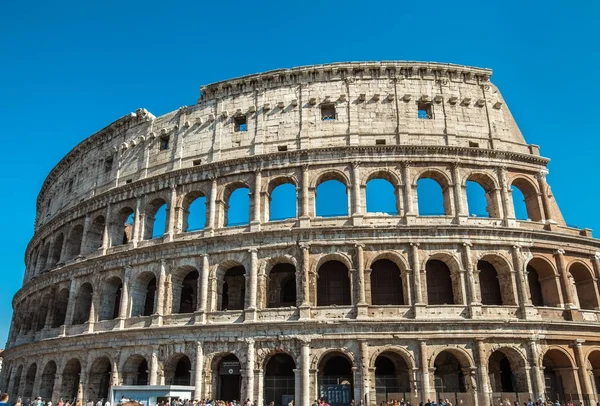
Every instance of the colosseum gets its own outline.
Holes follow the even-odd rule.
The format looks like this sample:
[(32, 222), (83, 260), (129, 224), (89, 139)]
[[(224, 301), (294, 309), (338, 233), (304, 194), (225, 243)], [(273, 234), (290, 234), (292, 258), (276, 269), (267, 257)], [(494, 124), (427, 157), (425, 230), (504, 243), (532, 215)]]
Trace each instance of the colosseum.
[[(255, 400), (258, 406), (270, 403), (309, 406), (315, 398), (326, 398), (331, 406), (347, 406), (352, 399), (371, 405), (402, 397), (414, 404), (429, 399), (448, 399), (455, 405), (489, 406), (506, 399), (524, 404), (529, 398), (594, 403), (600, 398), (600, 243), (589, 230), (567, 226), (546, 180), (548, 159), (540, 155), (539, 146), (527, 144), (487, 69), (448, 64), (392, 61), (330, 64), (270, 71), (202, 86), (199, 103), (156, 117), (143, 108), (124, 116), (81, 142), (53, 168), (38, 194), (35, 233), (25, 252), (26, 270), (22, 288), (17, 292), (0, 385), (11, 397), (84, 400), (145, 396), (144, 405), (152, 406), (167, 398)], [(391, 202), (392, 211), (375, 211), (367, 198), (374, 181), (384, 185), (374, 200)], [(485, 203), (486, 213), (473, 216), (467, 192), (471, 187)], [(230, 219), (234, 195), (241, 195), (241, 222)], [(283, 191), (292, 194), (285, 216), (278, 215)], [(442, 204), (438, 212), (424, 212), (422, 206), (437, 197)], [(324, 213), (325, 202), (343, 204), (343, 212)], [(440, 196), (418, 196), (427, 181)], [(330, 194), (319, 193), (326, 183), (332, 187)]]

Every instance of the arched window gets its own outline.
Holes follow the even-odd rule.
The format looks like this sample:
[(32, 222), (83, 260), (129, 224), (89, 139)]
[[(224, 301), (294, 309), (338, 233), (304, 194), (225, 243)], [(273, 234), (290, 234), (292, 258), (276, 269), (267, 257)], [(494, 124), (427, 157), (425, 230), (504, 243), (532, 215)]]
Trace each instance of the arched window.
[(269, 211), (269, 220), (272, 221), (282, 220), (297, 217), (297, 197), (295, 184), (290, 183), (284, 183), (275, 187), (270, 194)]
[(78, 359), (75, 358), (68, 361), (63, 370), (62, 375), (62, 383), (60, 387), (60, 395), (66, 398), (72, 399), (76, 398), (79, 385), (80, 381), (81, 369), (81, 365)]
[(326, 393), (324, 399), (330, 406), (345, 406), (349, 403), (348, 400), (352, 399), (353, 385), (353, 376), (352, 363), (345, 354), (338, 352), (332, 352), (323, 357), (319, 363), (318, 372), (319, 370), (318, 382), (320, 386), (329, 385), (337, 385), (336, 392), (332, 398), (328, 398)]
[(527, 269), (529, 286), (532, 303), (535, 306), (561, 307), (562, 305), (559, 294), (559, 286), (555, 276), (555, 271), (549, 262), (541, 258), (534, 258), (527, 264)]
[(400, 394), (403, 394), (402, 398), (407, 398), (411, 391), (410, 382), (410, 370), (405, 360), (397, 354), (392, 352), (386, 351), (379, 355), (375, 361), (375, 388), (378, 399), (390, 399), (394, 398)]
[(23, 394), (25, 398), (27, 398), (31, 399), (33, 395), (33, 388), (37, 371), (37, 364), (32, 364), (29, 368), (25, 378), (25, 383), (24, 390)]
[(191, 267), (186, 266), (177, 270), (172, 276), (173, 282), (173, 291), (172, 298), (173, 302), (172, 309), (172, 313), (194, 313), (197, 309), (197, 304), (198, 284), (199, 274), (197, 270)]
[[(431, 178), (424, 174), (417, 182), (417, 190), (418, 210), (419, 216), (428, 216), (451, 215), (450, 202), (447, 187), (444, 189), (437, 179)], [(438, 179), (440, 176), (436, 174)]]
[(82, 238), (83, 234), (83, 225), (77, 225), (72, 228), (67, 241), (66, 256), (67, 259), (72, 259), (79, 255), (81, 251)]
[(191, 383), (191, 361), (186, 355), (180, 354), (173, 357), (167, 364), (165, 371), (165, 380), (167, 385), (178, 385), (189, 386)]
[(203, 229), (206, 225), (206, 215), (207, 213), (206, 196), (199, 192), (192, 192), (185, 196), (183, 203), (184, 217), (183, 232), (190, 232)]
[(50, 267), (51, 268), (61, 261), (61, 256), (64, 240), (64, 236), (61, 232), (55, 239), (51, 255), (49, 259)]
[(348, 274), (348, 268), (343, 263), (333, 260), (324, 263), (318, 270), (317, 293), (317, 306), (346, 305), (350, 305), (351, 301), (350, 282)]
[(539, 280), (539, 277), (534, 267), (528, 266), (527, 269), (527, 273), (529, 288), (530, 297), (531, 301), (534, 306), (544, 306), (544, 302), (542, 292), (541, 284)]
[(347, 187), (340, 181), (335, 179), (331, 179), (323, 182), (317, 186), (315, 194), (316, 216), (325, 217), (348, 216), (348, 204)]
[(514, 373), (510, 360), (502, 351), (494, 351), (489, 359), (489, 367), (490, 385), (492, 386), (493, 392), (501, 392), (514, 393), (517, 386), (517, 378)]
[(486, 261), (480, 260), (477, 265), (477, 269), (479, 270), (479, 282), (481, 293), (481, 302), (485, 305), (502, 305), (502, 298), (499, 281), (498, 274), (493, 265)]
[(569, 267), (569, 273), (571, 276), (572, 282), (574, 286), (568, 287), (572, 289), (576, 295), (572, 295), (577, 299), (580, 308), (586, 310), (594, 310), (598, 309), (598, 299), (596, 295), (595, 282), (592, 272), (581, 263), (575, 263)]
[(53, 389), (56, 376), (57, 367), (55, 361), (49, 361), (46, 365), (42, 373), (39, 392), (40, 396), (44, 399), (50, 399), (52, 396)]
[(36, 331), (38, 331), (42, 330), (45, 326), (46, 321), (49, 309), (50, 300), (50, 296), (47, 296), (40, 302), (38, 310), (37, 319)]
[(123, 385), (147, 385), (149, 381), (148, 376), (149, 369), (148, 364), (146, 360), (143, 356), (139, 355), (131, 355), (126, 361), (123, 366), (122, 375)]
[(368, 213), (384, 213), (392, 215), (398, 215), (397, 198), (396, 191), (393, 184), (387, 180), (382, 178), (375, 178), (368, 181), (366, 185), (366, 208)]
[(125, 207), (116, 213), (111, 229), (111, 246), (117, 246), (122, 244), (126, 244), (132, 241), (133, 239), (134, 211), (130, 207)]
[(566, 394), (577, 393), (577, 384), (576, 371), (573, 364), (568, 356), (563, 352), (557, 349), (550, 349), (545, 354), (542, 362), (545, 385), (545, 392), (548, 399), (564, 399)]
[(119, 317), (122, 289), (122, 280), (118, 277), (111, 277), (106, 283), (102, 297), (102, 305), (100, 311), (100, 320), (110, 320)]
[(380, 259), (373, 263), (371, 267), (372, 269), (370, 277), (371, 285), (371, 297), (373, 305), (404, 305), (404, 300), (403, 289), (400, 269), (395, 263), (387, 259)]
[(110, 380), (112, 372), (112, 362), (106, 357), (101, 357), (94, 361), (90, 369), (87, 381), (87, 395), (89, 399), (107, 399), (110, 385)]
[(517, 178), (512, 183), (511, 187), (513, 202), (515, 209), (515, 215), (517, 219), (530, 219), (534, 221), (542, 221), (542, 211), (539, 202), (539, 198), (537, 190), (531, 182), (523, 178)]
[(227, 202), (226, 221), (226, 226), (240, 226), (249, 224), (250, 214), (250, 189), (246, 187), (241, 187), (233, 190)]
[(267, 307), (272, 308), (292, 306), (296, 306), (296, 273), (294, 265), (285, 263), (279, 263), (274, 266), (269, 273), (267, 299)]
[(479, 183), (472, 181), (466, 181), (466, 194), (467, 198), (468, 212), (469, 216), (476, 217), (491, 217), (487, 210), (488, 206), (488, 203), (485, 190)]
[[(283, 353), (279, 353), (272, 356), (266, 364), (265, 368), (264, 383), (264, 395), (263, 399), (269, 403), (274, 400), (279, 400), (286, 396), (295, 396), (295, 382), (294, 377), (295, 363), (293, 359), (290, 355)], [(279, 404), (279, 401), (275, 404)]]
[(102, 247), (103, 241), (103, 237), (105, 225), (105, 219), (103, 215), (98, 215), (91, 223), (89, 229), (87, 233), (86, 241), (86, 245), (83, 249), (84, 253), (92, 253), (96, 251)]
[(167, 204), (163, 198), (159, 198), (153, 200), (146, 208), (144, 220), (144, 239), (151, 239), (161, 237), (163, 236), (166, 230), (167, 222)]
[(245, 305), (245, 268), (239, 264), (238, 266), (234, 266), (228, 269), (224, 272), (220, 273), (221, 277), (220, 293), (221, 293), (219, 310), (243, 310)]
[(434, 374), (435, 390), (437, 392), (466, 392), (466, 388), (464, 378), (460, 362), (450, 351), (442, 351), (435, 359), (434, 366), (435, 370)]
[(65, 324), (65, 321), (68, 304), (69, 296), (69, 289), (62, 289), (55, 298), (53, 314), (51, 327), (56, 328), (60, 326)]
[(454, 302), (453, 287), (449, 268), (443, 261), (433, 259), (426, 262), (426, 268), (428, 305), (440, 305), (455, 304)]
[(76, 325), (85, 323), (89, 321), (91, 307), (92, 303), (93, 295), (93, 291), (92, 287), (90, 283), (84, 283), (79, 289), (76, 299), (75, 305), (75, 309), (72, 324)]

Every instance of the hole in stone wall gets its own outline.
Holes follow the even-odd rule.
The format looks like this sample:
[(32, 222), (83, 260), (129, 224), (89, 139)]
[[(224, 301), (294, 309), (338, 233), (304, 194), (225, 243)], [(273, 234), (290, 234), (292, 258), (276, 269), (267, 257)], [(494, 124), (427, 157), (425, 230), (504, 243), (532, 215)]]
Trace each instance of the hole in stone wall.
[(430, 102), (418, 102), (418, 107), (417, 105), (418, 113), (418, 118), (421, 119), (431, 119), (433, 118), (432, 105)]
[(336, 120), (336, 109), (334, 104), (322, 104), (321, 107), (321, 118), (323, 121), (327, 121)]
[(247, 130), (247, 119), (245, 115), (243, 116), (242, 115), (234, 117), (234, 131), (237, 132), (246, 132)]
[(159, 140), (159, 150), (165, 150), (169, 149), (170, 139), (171, 138), (167, 135), (163, 135), (165, 136), (161, 136)]

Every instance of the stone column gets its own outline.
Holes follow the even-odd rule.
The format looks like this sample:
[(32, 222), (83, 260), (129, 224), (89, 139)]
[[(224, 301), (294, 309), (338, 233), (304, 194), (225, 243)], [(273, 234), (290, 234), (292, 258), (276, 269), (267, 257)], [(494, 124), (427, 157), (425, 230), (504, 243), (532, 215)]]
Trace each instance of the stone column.
[(511, 193), (507, 183), (506, 166), (501, 166), (497, 168), (497, 172), (500, 186), (500, 191), (502, 207), (504, 223), (508, 225), (509, 220), (515, 220), (514, 207), (511, 203), (511, 199), (510, 197)]
[(410, 178), (409, 169), (411, 165), (411, 161), (404, 161), (401, 166), (402, 168), (402, 172), (404, 188), (404, 193), (405, 197), (404, 200), (405, 204), (404, 213), (407, 223), (408, 225), (413, 221), (408, 218), (413, 217), (413, 219), (416, 215), (414, 204), (414, 188)]
[(581, 339), (577, 339), (572, 344), (575, 353), (577, 366), (577, 371), (579, 376), (579, 380), (581, 384), (581, 388), (583, 392), (585, 404), (591, 405), (591, 400), (595, 398), (595, 396), (591, 381), (590, 380), (590, 376), (588, 372), (587, 363), (582, 346), (585, 340)]
[(131, 266), (127, 266), (125, 269), (124, 277), (123, 281), (120, 301), (119, 316), (120, 320), (129, 317), (129, 308), (128, 310), (129, 299), (128, 286), (129, 288), (131, 270)]
[[(362, 383), (361, 388), (361, 399), (364, 400), (366, 406), (370, 404), (369, 393), (369, 364), (368, 366), (369, 351), (368, 344), (366, 340), (359, 340), (360, 346), (360, 363)], [(356, 404), (359, 404), (360, 399), (356, 399)]]
[(75, 279), (71, 279), (69, 291), (69, 295), (64, 325), (72, 325), (77, 294), (78, 284)]
[(157, 346), (152, 349), (152, 351), (150, 363), (150, 372), (149, 381), (150, 385), (157, 385), (158, 383), (158, 357), (159, 349)]
[[(106, 210), (104, 227), (103, 231), (102, 244), (101, 250), (103, 255), (106, 255), (106, 250), (110, 247), (111, 243), (110, 238), (110, 234), (111, 214), (111, 207), (108, 203)], [(57, 263), (60, 262), (60, 258), (57, 258)]]
[(576, 308), (570, 281), (569, 280), (568, 273), (564, 261), (564, 255), (565, 251), (562, 249), (554, 251), (555, 260), (558, 272), (561, 278), (562, 283), (560, 284), (563, 292), (563, 296), (565, 299), (564, 307), (568, 310)]
[(490, 405), (490, 396), (492, 392), (490, 388), (490, 384), (489, 380), (487, 360), (485, 354), (485, 346), (483, 338), (476, 338), (476, 345), (478, 365), (479, 378), (480, 386), (479, 391), (481, 394), (483, 406)]
[(414, 297), (415, 317), (416, 319), (419, 315), (420, 308), (424, 308), (425, 304), (423, 297), (422, 285), (420, 264), (419, 251), (419, 243), (410, 243), (411, 249), (412, 272), (414, 280)]
[(136, 198), (136, 207), (134, 217), (134, 224), (132, 232), (132, 241), (135, 248), (138, 242), (143, 239), (143, 230), (140, 229), (143, 227), (143, 215), (141, 212), (142, 197), (138, 196)]
[(200, 322), (204, 325), (206, 322), (206, 318), (208, 299), (208, 289), (210, 268), (209, 263), (209, 257), (207, 253), (202, 256), (202, 265), (200, 289), (199, 311), (200, 313)]
[(360, 225), (363, 217), (362, 202), (361, 196), (360, 173), (360, 162), (356, 161), (352, 163), (352, 186), (353, 202), (352, 213), (353, 221), (354, 225)]
[(153, 320), (153, 324), (162, 325), (162, 317), (164, 316), (165, 310), (166, 282), (167, 282), (166, 267), (166, 261), (163, 259), (161, 259), (160, 266), (160, 272), (158, 280), (157, 293), (156, 314), (157, 316), (155, 320)]
[(481, 302), (480, 293), (475, 279), (476, 277), (476, 271), (472, 260), (471, 243), (463, 243), (463, 255), (464, 265), (466, 269), (467, 284), (468, 286), (467, 304), (470, 309), (470, 317), (475, 318), (481, 315)]
[(425, 402), (430, 395), (430, 379), (429, 375), (428, 354), (427, 344), (426, 340), (419, 340), (420, 349), (419, 353), (420, 357), (421, 387), (421, 401)]
[(529, 343), (529, 347), (531, 362), (532, 379), (534, 394), (534, 398), (536, 399), (540, 396), (542, 396), (545, 391), (545, 384), (544, 379), (541, 368), (539, 364), (539, 357), (537, 345), (537, 339), (530, 338)]
[(454, 185), (453, 190), (454, 190), (455, 210), (456, 210), (455, 217), (459, 219), (463, 218), (462, 222), (468, 215), (467, 206), (464, 200), (464, 196), (466, 196), (466, 193), (464, 193), (460, 175), (459, 165), (457, 161), (452, 164), (452, 176)]
[(302, 302), (300, 308), (300, 319), (310, 319), (310, 305), (311, 307), (310, 298), (310, 245), (306, 243), (299, 244), (302, 251), (302, 282), (301, 280), (302, 288)]
[(211, 235), (213, 235), (216, 224), (215, 225), (216, 217), (217, 181), (217, 177), (211, 178), (211, 189), (209, 203), (209, 217), (207, 220), (207, 224), (206, 231)]
[(252, 248), (248, 250), (251, 256), (251, 262), (250, 273), (248, 283), (248, 307), (245, 311), (245, 321), (256, 321), (257, 303), (257, 285), (258, 263), (258, 248)]
[(310, 365), (310, 341), (303, 341), (301, 349), (301, 359), (302, 381), (302, 388), (301, 403), (297, 402), (296, 406), (309, 406), (311, 401), (309, 392), (310, 386), (310, 373), (309, 369)]
[(170, 187), (170, 199), (168, 211), (168, 232), (167, 230), (168, 241), (172, 241), (175, 233), (177, 232), (177, 220), (178, 220), (176, 215), (177, 211), (177, 186), (173, 184)]
[[(247, 363), (246, 370), (247, 390), (246, 397), (254, 401), (254, 375), (255, 353), (255, 344), (254, 339), (247, 339)], [(243, 398), (242, 402), (246, 400)]]
[(599, 264), (600, 252), (599, 254), (598, 252), (591, 256), (591, 261), (593, 270), (595, 275), (593, 276), (598, 280), (600, 280), (600, 262)]
[(261, 207), (260, 203), (262, 176), (261, 171), (257, 170), (255, 173), (255, 183), (254, 190), (252, 194), (253, 200), (253, 217), (250, 223), (250, 231), (260, 231), (261, 225)]
[(360, 243), (355, 244), (356, 249), (357, 263), (356, 267), (357, 271), (358, 281), (358, 293), (359, 295), (357, 304), (357, 318), (368, 317), (367, 310), (368, 306), (366, 302), (365, 285), (364, 255), (364, 244)]
[(111, 381), (111, 386), (118, 386), (119, 384), (119, 378), (118, 363), (117, 361), (119, 357), (119, 355), (118, 354), (112, 362)]
[(543, 212), (543, 218), (547, 220), (553, 220), (552, 218), (550, 206), (550, 200), (548, 194), (548, 186), (546, 180), (546, 176), (549, 172), (546, 170), (541, 170), (536, 176), (541, 195), (542, 204)]
[(199, 341), (196, 344), (195, 365), (194, 376), (194, 384), (195, 388), (194, 393), (194, 399), (198, 400), (202, 400), (202, 390), (203, 368), (204, 358), (203, 347), (203, 343)]
[(521, 317), (525, 319), (529, 319), (529, 311), (532, 307), (531, 301), (525, 278), (525, 271), (523, 267), (521, 256), (521, 247), (517, 245), (512, 247), (512, 254), (513, 266), (515, 274), (518, 299), (518, 303), (521, 311)]
[(309, 197), (309, 185), (310, 181), (309, 166), (304, 164), (302, 167), (302, 174), (301, 197), (302, 201), (301, 210), (301, 214), (299, 218), (300, 223), (300, 227), (310, 227), (310, 220)]
[[(81, 243), (80, 250), (80, 256), (89, 253), (87, 246), (88, 237), (90, 224), (90, 215), (86, 213), (84, 220), (83, 230)], [(45, 268), (47, 264), (48, 263), (44, 264), (40, 264), (41, 266)], [(51, 251), (48, 252), (48, 258), (51, 254)], [(44, 270), (42, 267), (42, 271)]]
[[(263, 370), (261, 369), (255, 369), (255, 378), (257, 381), (258, 385), (257, 390), (258, 392), (256, 396), (256, 399), (251, 399), (251, 401), (257, 400), (256, 404), (259, 405), (264, 405), (264, 381)], [(298, 405), (298, 404), (295, 400), (295, 404)]]

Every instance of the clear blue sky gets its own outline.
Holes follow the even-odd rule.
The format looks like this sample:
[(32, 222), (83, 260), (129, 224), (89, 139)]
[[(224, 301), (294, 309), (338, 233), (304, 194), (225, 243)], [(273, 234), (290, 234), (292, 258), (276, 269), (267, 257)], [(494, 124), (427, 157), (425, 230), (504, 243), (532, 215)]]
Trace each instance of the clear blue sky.
[(600, 92), (599, 3), (592, 1), (498, 1), (490, 2), (406, 1), (256, 2), (73, 1), (33, 2), (5, 1), (0, 8), (0, 108), (2, 149), (3, 221), (0, 247), (3, 260), (2, 281), (0, 288), (0, 348), (5, 343), (11, 316), (11, 298), (22, 282), (24, 249), (32, 235), (36, 196), (48, 171), (78, 142), (118, 118), (143, 106), (157, 116), (197, 101), (200, 85), (241, 75), (283, 67), (340, 61), (397, 59), (448, 62), (493, 68), (493, 81), (498, 85), (528, 142), (541, 145), (541, 154), (551, 158), (549, 181), (568, 223), (600, 231), (600, 219), (596, 213), (600, 182), (595, 176), (598, 170)]

